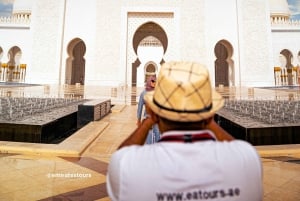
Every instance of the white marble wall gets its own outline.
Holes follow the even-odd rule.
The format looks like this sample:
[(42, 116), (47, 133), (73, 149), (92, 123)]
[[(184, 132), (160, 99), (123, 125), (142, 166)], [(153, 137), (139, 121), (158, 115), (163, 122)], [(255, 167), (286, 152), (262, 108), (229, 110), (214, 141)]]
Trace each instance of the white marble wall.
[(194, 2), (186, 1), (182, 1), (180, 7), (180, 13), (178, 30), (179, 32), (179, 43), (178, 47), (180, 51), (179, 59), (186, 60), (197, 61), (204, 64), (207, 62), (207, 57), (206, 53), (207, 49), (205, 42), (207, 38), (205, 34), (205, 20), (207, 20), (205, 16), (205, 1), (192, 1)]
[(8, 57), (8, 53), (11, 48), (15, 46), (17, 46), (21, 49), (22, 53), (22, 56), (20, 62), (23, 63), (30, 63), (31, 59), (31, 40), (31, 36), (29, 28), (29, 26), (25, 27), (14, 26), (10, 26), (9, 28), (4, 27), (0, 27), (0, 46), (3, 50), (3, 55), (1, 59), (2, 64), (3, 63), (7, 63), (9, 59)]
[[(126, 0), (122, 1), (74, 0), (63, 0), (59, 1), (45, 0), (34, 0), (30, 29), (11, 30), (0, 27), (0, 46), (6, 51), (10, 46), (19, 44), (28, 65), (28, 69), (26, 82), (34, 83), (63, 84), (65, 80), (65, 67), (68, 56), (67, 49), (70, 42), (75, 38), (79, 38), (86, 44), (86, 53), (84, 57), (86, 61), (85, 76), (85, 85), (98, 85), (117, 86), (131, 83), (131, 68), (132, 58), (136, 56), (132, 48), (132, 37), (139, 26), (148, 21), (153, 21), (162, 26), (168, 37), (168, 48), (164, 57), (166, 61), (173, 60), (186, 60), (195, 61), (205, 64), (208, 68), (214, 83), (214, 63), (215, 59), (214, 48), (218, 41), (225, 40), (232, 45), (233, 49), (234, 73), (233, 83), (237, 86), (264, 86), (273, 84), (273, 67), (277, 61), (277, 53), (286, 43), (285, 39), (290, 37), (288, 48), (295, 54), (298, 52), (295, 41), (300, 41), (296, 32), (271, 32), (268, 6), (266, 1), (256, 0), (228, 0), (224, 1), (214, 0), (192, 0), (186, 1), (162, 0)], [(161, 17), (162, 13), (167, 15)]]
[(228, 42), (232, 46), (233, 52), (231, 59), (233, 60), (233, 64), (230, 67), (233, 72), (231, 77), (230, 86), (232, 86), (239, 83), (239, 72), (240, 68), (239, 63), (239, 41), (237, 15), (236, 0), (228, 0), (224, 1), (212, 0), (205, 0), (205, 19), (210, 19), (205, 21), (205, 36), (206, 36), (204, 41), (206, 46), (205, 54), (207, 59), (205, 63), (210, 70), (211, 78), (212, 82), (215, 83), (215, 63), (216, 57), (214, 51), (215, 46), (219, 41), (224, 40)]
[(272, 35), (273, 46), (273, 50), (274, 66), (283, 67), (281, 63), (279, 58), (280, 54), (281, 51), (285, 49), (289, 50), (293, 55), (292, 65), (295, 66), (300, 66), (300, 61), (298, 55), (299, 50), (300, 52), (300, 29), (296, 30), (292, 31), (294, 32), (285, 32), (273, 30)]
[[(67, 51), (70, 44), (72, 40), (77, 39), (81, 39), (84, 43), (86, 47), (86, 51), (84, 56), (85, 62), (85, 84), (91, 84), (91, 80), (95, 79), (97, 80), (101, 80), (97, 73), (101, 68), (103, 69), (97, 59), (103, 50), (104, 48), (98, 50), (97, 38), (101, 36), (100, 28), (98, 28), (97, 22), (100, 17), (96, 13), (101, 12), (96, 6), (99, 1), (95, 0), (84, 1), (72, 0), (67, 0), (66, 9), (65, 23), (64, 30), (64, 37), (62, 53), (62, 63), (61, 78), (61, 83), (65, 83), (66, 66), (66, 62), (67, 58), (71, 56)], [(98, 25), (101, 27), (103, 25)]]
[(33, 6), (31, 26), (33, 44), (32, 47), (32, 60), (30, 65), (28, 66), (26, 78), (27, 82), (34, 83), (59, 83), (59, 79), (61, 71), (61, 48), (63, 36), (63, 31), (62, 27), (64, 10), (64, 1), (41, 0), (35, 0)]
[(258, 0), (249, 0), (245, 1), (241, 0), (238, 0), (239, 17), (238, 21), (239, 25), (239, 29), (240, 59), (240, 74), (241, 86), (264, 86), (273, 85), (274, 82), (273, 77), (273, 66), (271, 62), (271, 36), (269, 14), (266, 10), (267, 5), (264, 1)]

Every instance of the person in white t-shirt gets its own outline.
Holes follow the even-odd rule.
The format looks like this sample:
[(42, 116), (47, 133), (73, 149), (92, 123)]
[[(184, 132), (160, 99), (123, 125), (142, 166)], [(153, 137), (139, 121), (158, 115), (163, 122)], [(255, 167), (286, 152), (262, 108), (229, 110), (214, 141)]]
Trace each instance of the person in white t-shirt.
[[(262, 167), (259, 155), (250, 143), (240, 140), (236, 140), (216, 123), (213, 118), (216, 111), (223, 107), (224, 101), (221, 95), (212, 89), (208, 71), (203, 65), (191, 62), (174, 62), (164, 63), (159, 73), (155, 90), (145, 94), (145, 100), (149, 117), (142, 121), (139, 127), (122, 143), (117, 151), (112, 155), (108, 169), (107, 178), (107, 191), (112, 201), (159, 201), (182, 200), (259, 201), (263, 200), (262, 173)], [(148, 131), (156, 122), (162, 134), (159, 143), (144, 145)]]

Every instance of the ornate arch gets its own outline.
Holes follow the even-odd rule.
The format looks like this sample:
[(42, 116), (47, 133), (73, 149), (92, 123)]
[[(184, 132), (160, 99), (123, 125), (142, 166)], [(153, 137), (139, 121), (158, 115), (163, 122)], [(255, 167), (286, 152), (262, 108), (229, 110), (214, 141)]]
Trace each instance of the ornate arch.
[(233, 48), (231, 44), (226, 40), (219, 40), (215, 46), (214, 51), (216, 57), (215, 64), (215, 86), (223, 85), (226, 86), (234, 86), (235, 84), (234, 66), (234, 62), (232, 59), (233, 52)]
[(66, 74), (65, 83), (75, 85), (73, 84), (79, 83), (83, 85), (84, 84), (85, 76), (85, 61), (84, 57), (86, 50), (86, 46), (82, 39), (78, 38), (76, 38), (71, 41), (70, 42), (67, 48), (68, 57), (66, 61)]
[(292, 63), (293, 57), (293, 55), (291, 51), (287, 49), (283, 49), (280, 53), (281, 54), (286, 58), (286, 66), (284, 67), (288, 68), (292, 68), (293, 67)]
[[(162, 43), (164, 53), (166, 52), (168, 45), (168, 39), (166, 33), (162, 27), (158, 24), (152, 21), (150, 21), (145, 23), (138, 27), (133, 36), (133, 42), (132, 46), (134, 51), (137, 56), (134, 62), (132, 62), (132, 84), (131, 82), (132, 87), (135, 87), (137, 82), (137, 69), (141, 63), (141, 62), (138, 57), (137, 51), (138, 47), (143, 40), (144, 39), (150, 36), (154, 37), (155, 38), (160, 41), (161, 45)], [(164, 62), (163, 58), (160, 62), (160, 63), (164, 63)]]

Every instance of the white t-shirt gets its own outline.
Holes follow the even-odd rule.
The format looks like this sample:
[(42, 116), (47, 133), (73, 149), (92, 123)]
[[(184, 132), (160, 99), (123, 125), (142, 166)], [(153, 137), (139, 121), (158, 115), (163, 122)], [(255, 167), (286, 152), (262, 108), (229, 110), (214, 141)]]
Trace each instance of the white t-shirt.
[[(255, 149), (249, 143), (240, 140), (236, 140), (229, 142), (222, 142), (206, 140), (191, 143), (169, 142), (160, 142), (155, 144), (140, 146), (135, 145), (122, 148), (113, 154), (109, 165), (107, 177), (107, 188), (110, 198), (114, 201), (166, 201), (194, 200), (247, 201), (261, 201), (263, 196), (262, 181), (262, 167), (260, 159)], [(180, 135), (187, 132), (168, 132), (163, 135)]]

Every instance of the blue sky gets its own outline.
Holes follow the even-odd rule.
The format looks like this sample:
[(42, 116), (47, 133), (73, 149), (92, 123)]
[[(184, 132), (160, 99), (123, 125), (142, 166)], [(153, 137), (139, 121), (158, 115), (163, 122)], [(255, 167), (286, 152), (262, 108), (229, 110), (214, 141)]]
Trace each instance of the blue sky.
[[(291, 19), (296, 19), (300, 20), (300, 0), (287, 0), (289, 5), (289, 8), (291, 12)], [(15, 0), (0, 0), (0, 16), (10, 16), (11, 14), (13, 2)]]
[(0, 0), (0, 16), (10, 16), (11, 14), (13, 2), (13, 0)]
[(300, 0), (288, 0), (289, 8), (291, 12), (291, 17), (292, 19), (296, 19), (300, 20)]

